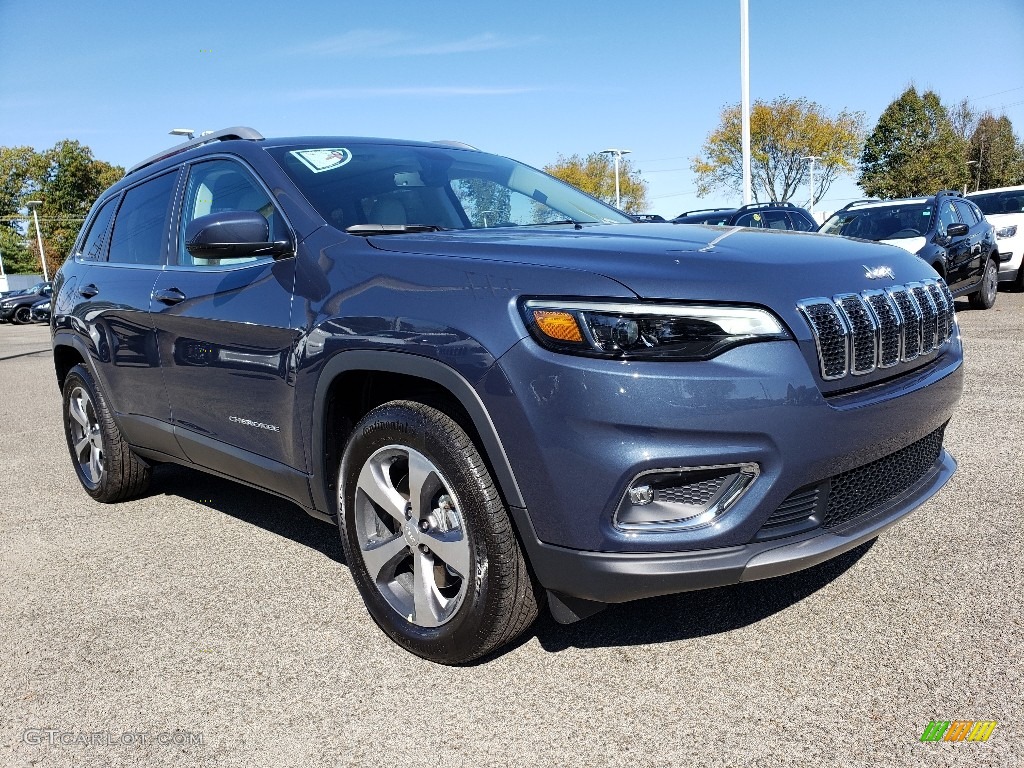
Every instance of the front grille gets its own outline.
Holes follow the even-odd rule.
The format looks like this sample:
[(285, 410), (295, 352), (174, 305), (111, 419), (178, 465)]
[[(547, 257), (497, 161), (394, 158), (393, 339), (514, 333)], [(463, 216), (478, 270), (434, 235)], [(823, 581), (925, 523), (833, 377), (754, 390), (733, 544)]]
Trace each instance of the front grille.
[(914, 485), (933, 467), (941, 452), (945, 425), (922, 439), (902, 449), (875, 461), (832, 477), (824, 518), (822, 524), (824, 528), (836, 527), (872, 510), (896, 497)]
[(812, 332), (817, 350), (822, 378), (828, 381), (871, 373), (878, 368), (888, 368), (934, 351), (950, 340), (955, 321), (952, 296), (944, 282), (940, 279), (910, 283), (881, 290), (870, 290), (857, 294), (839, 294), (829, 298), (807, 299), (797, 303)]
[(919, 440), (887, 456), (798, 490), (789, 496), (764, 523), (755, 540), (763, 540), (791, 535), (816, 527), (819, 521), (823, 529), (835, 528), (869, 513), (908, 490), (924, 477), (935, 464), (942, 450), (945, 425)]

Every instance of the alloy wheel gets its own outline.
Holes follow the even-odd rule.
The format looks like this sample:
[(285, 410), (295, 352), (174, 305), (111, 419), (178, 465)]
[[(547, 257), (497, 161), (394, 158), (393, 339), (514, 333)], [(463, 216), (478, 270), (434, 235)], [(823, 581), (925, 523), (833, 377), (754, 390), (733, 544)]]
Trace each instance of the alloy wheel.
[(72, 448), (76, 460), (83, 475), (91, 484), (96, 485), (100, 483), (104, 469), (104, 454), (101, 430), (93, 402), (89, 394), (84, 388), (79, 386), (73, 389), (68, 401), (68, 412), (67, 416), (70, 428)]
[(374, 452), (364, 464), (357, 479), (354, 503), (354, 523), (361, 555), (371, 579), (390, 607), (412, 624), (426, 628), (442, 626), (456, 614), (466, 595), (471, 565), (470, 545), (459, 501), (451, 486), (431, 460), (421, 453), (407, 446), (389, 445)]

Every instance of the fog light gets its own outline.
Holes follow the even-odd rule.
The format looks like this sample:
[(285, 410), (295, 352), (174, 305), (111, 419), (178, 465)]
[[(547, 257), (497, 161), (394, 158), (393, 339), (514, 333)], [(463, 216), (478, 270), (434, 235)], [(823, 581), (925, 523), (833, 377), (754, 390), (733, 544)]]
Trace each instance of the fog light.
[(632, 532), (675, 531), (703, 526), (711, 522), (733, 507), (746, 492), (759, 474), (758, 465), (753, 463), (727, 465), (652, 470), (640, 474), (631, 481), (615, 514), (613, 522), (617, 528)]
[(647, 505), (654, 501), (654, 491), (648, 484), (636, 487), (630, 487), (628, 491), (630, 501), (635, 505)]

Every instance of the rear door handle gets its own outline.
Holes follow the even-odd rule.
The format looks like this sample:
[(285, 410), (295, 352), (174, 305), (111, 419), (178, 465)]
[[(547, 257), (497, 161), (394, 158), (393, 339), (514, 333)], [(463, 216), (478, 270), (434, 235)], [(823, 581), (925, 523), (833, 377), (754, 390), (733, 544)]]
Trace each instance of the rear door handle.
[(152, 295), (153, 299), (169, 306), (175, 305), (185, 300), (186, 296), (179, 290), (175, 288), (156, 290)]
[(78, 290), (79, 295), (84, 298), (88, 299), (93, 297), (99, 293), (98, 287), (91, 283), (81, 287)]

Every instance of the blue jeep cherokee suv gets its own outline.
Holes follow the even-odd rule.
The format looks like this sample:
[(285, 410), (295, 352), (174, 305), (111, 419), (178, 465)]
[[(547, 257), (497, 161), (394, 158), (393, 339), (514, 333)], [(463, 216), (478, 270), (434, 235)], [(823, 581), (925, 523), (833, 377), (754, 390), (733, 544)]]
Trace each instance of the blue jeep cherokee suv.
[(340, 137), (266, 140), (252, 129), (234, 128), (202, 136), (137, 165), (98, 199), (55, 283), (52, 319), (54, 357), (67, 441), (78, 478), (91, 497), (109, 503), (144, 494), (153, 464), (173, 461), (264, 489), (339, 527), (348, 566), (372, 617), (394, 640), (417, 655), (443, 663), (465, 663), (506, 643), (529, 627), (545, 600), (555, 619), (568, 623), (616, 602), (779, 575), (820, 563), (879, 534), (936, 492), (955, 471), (942, 437), (962, 390), (962, 349), (950, 291), (928, 264), (893, 248), (811, 234), (633, 222), (627, 216), (530, 167), (462, 145)]

